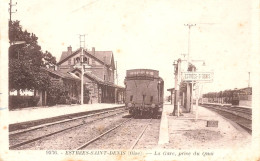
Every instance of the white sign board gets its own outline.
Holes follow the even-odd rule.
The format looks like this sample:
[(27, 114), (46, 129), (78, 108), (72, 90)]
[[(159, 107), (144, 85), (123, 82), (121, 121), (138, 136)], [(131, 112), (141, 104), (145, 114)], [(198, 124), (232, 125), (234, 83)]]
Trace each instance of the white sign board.
[(201, 82), (199, 81), (204, 82), (212, 82), (213, 80), (213, 72), (182, 72), (182, 81), (190, 81)]

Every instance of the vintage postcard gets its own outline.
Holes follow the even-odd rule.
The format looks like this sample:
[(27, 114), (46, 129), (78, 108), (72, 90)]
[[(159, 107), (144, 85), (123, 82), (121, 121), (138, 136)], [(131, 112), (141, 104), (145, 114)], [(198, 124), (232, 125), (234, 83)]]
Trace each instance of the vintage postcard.
[(83, 0), (79, 1), (67, 0), (60, 1), (46, 0), (1, 0), (0, 5), (1, 12), (0, 27), (0, 72), (0, 161), (29, 161), (33, 160), (74, 161), (107, 160), (241, 160), (260, 160), (260, 132), (259, 128), (260, 114), (260, 87), (260, 46), (260, 3), (256, 0), (130, 0)]

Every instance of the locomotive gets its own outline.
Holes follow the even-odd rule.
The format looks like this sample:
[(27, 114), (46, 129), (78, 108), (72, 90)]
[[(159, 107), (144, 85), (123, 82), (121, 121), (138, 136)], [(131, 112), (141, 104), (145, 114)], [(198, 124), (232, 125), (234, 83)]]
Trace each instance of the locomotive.
[(244, 102), (251, 102), (252, 94), (252, 87), (246, 87), (248, 88), (237, 89), (237, 88), (233, 90), (228, 90), (217, 92), (213, 92), (207, 93), (203, 95), (203, 102), (206, 103), (221, 103), (235, 105), (239, 105)]
[(159, 76), (159, 71), (150, 69), (134, 69), (130, 70), (126, 70), (126, 76), (124, 81), (126, 89), (125, 102), (126, 107), (129, 111), (130, 114), (134, 116), (143, 116), (148, 115), (156, 117), (160, 116), (162, 112), (163, 105), (164, 83), (163, 79)]

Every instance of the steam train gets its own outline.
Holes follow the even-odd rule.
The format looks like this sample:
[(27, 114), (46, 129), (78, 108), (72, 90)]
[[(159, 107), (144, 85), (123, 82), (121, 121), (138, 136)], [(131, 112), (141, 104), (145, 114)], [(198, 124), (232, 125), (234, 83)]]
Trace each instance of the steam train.
[(213, 92), (207, 93), (203, 95), (203, 103), (218, 103), (236, 105), (240, 105), (251, 104), (252, 94), (252, 87), (248, 87), (246, 88), (238, 89), (221, 91), (219, 92)]
[(161, 115), (163, 106), (164, 83), (163, 79), (159, 76), (159, 71), (155, 70), (147, 69), (133, 69), (131, 70), (127, 70), (126, 72), (126, 76), (124, 81), (126, 88), (126, 94), (125, 101), (126, 107), (129, 111), (130, 114), (134, 116), (143, 116), (148, 115), (157, 117)]

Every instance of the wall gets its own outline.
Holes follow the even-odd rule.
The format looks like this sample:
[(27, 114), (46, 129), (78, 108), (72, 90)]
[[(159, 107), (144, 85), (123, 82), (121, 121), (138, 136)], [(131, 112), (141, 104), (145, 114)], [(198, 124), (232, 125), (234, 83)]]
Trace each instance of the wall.
[(252, 105), (252, 101), (244, 100), (240, 100), (239, 102), (239, 106), (246, 106), (251, 107)]
[[(103, 80), (104, 80), (104, 74), (105, 76), (105, 80), (109, 82), (114, 83), (114, 72), (113, 68), (111, 71), (106, 65), (104, 68), (104, 65), (85, 55), (86, 58), (89, 59), (89, 65), (92, 67), (101, 67), (98, 69), (87, 69), (92, 71), (90, 72), (95, 75), (99, 78)], [(59, 65), (59, 71), (60, 69), (63, 73), (66, 72), (67, 72), (72, 69), (75, 64), (77, 64), (77, 57), (79, 60), (81, 52), (80, 54), (79, 52), (78, 54), (72, 57), (66, 61)]]

